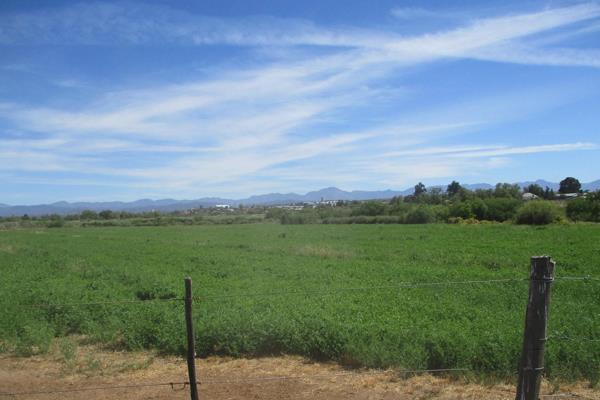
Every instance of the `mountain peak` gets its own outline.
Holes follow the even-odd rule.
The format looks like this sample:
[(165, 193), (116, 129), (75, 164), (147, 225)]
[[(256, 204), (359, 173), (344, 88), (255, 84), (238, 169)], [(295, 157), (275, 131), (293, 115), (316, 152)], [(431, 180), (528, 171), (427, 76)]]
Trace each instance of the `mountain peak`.
[[(319, 190), (309, 192), (303, 195), (295, 193), (274, 193), (251, 196), (247, 198), (237, 200), (214, 197), (208, 197), (192, 200), (158, 199), (160, 200), (142, 199), (131, 202), (114, 201), (110, 202), (83, 202), (71, 203), (64, 201), (48, 204), (24, 206), (12, 206), (0, 203), (0, 216), (17, 216), (25, 214), (36, 216), (51, 214), (75, 214), (87, 209), (98, 211), (105, 210), (139, 212), (155, 210), (164, 212), (168, 212), (199, 207), (212, 207), (218, 204), (226, 204), (234, 206), (239, 204), (252, 205), (275, 205), (308, 202), (317, 202), (321, 200), (330, 200), (359, 201), (379, 199), (387, 199), (397, 196), (405, 196), (413, 193), (412, 187), (399, 191), (389, 189), (378, 191), (367, 191), (361, 190), (345, 191), (334, 186), (330, 186)], [(522, 187), (535, 183), (543, 187), (547, 186), (557, 191), (559, 184), (539, 179), (534, 181), (516, 183)], [(487, 183), (462, 184), (462, 186), (470, 190), (481, 189), (490, 189), (495, 186)], [(600, 189), (600, 179), (591, 182), (582, 184), (582, 189), (593, 191)], [(438, 187), (445, 189), (445, 185), (433, 185), (429, 188)]]

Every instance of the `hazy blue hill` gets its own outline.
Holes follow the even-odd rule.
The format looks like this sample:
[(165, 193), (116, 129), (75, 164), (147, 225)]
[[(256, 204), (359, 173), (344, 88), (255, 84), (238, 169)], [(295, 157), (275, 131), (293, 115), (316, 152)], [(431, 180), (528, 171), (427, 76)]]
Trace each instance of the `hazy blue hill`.
[(288, 193), (284, 194), (276, 193), (269, 193), (271, 194), (258, 195), (252, 196), (244, 199), (236, 200), (223, 200), (224, 204), (230, 203), (251, 205), (254, 204), (278, 204), (298, 202), (306, 201), (305, 196), (294, 193)]
[(600, 178), (599, 180), (593, 181), (588, 183), (582, 184), (582, 189), (585, 190), (593, 191), (600, 190)]
[[(18, 216), (26, 214), (33, 216), (52, 214), (69, 214), (78, 213), (84, 210), (100, 211), (105, 210), (138, 212), (153, 211), (168, 212), (193, 208), (210, 207), (220, 204), (227, 204), (235, 207), (240, 204), (249, 205), (274, 205), (307, 202), (317, 202), (323, 200), (341, 200), (345, 201), (379, 199), (387, 199), (397, 196), (405, 196), (413, 193), (413, 187), (399, 191), (390, 190), (376, 191), (346, 191), (333, 186), (310, 192), (303, 195), (295, 193), (272, 193), (252, 196), (242, 199), (228, 199), (216, 197), (211, 197), (189, 200), (163, 199), (154, 200), (150, 199), (141, 199), (130, 202), (115, 201), (105, 202), (76, 202), (72, 203), (61, 201), (50, 204), (32, 205), (19, 205), (13, 206), (0, 203), (0, 216)], [(522, 188), (534, 183), (544, 188), (549, 187), (556, 191), (559, 187), (559, 183), (539, 179), (537, 180), (516, 183)], [(492, 189), (495, 185), (487, 183), (463, 184), (468, 190), (485, 189)], [(582, 189), (593, 191), (600, 189), (600, 180), (582, 184)], [(444, 190), (446, 186), (432, 186)]]
[(535, 181), (530, 181), (520, 182), (519, 185), (522, 188), (526, 187), (532, 184), (536, 184), (540, 186), (545, 189), (547, 187), (556, 191), (557, 191), (559, 187), (559, 183), (551, 182), (541, 179), (539, 179)]

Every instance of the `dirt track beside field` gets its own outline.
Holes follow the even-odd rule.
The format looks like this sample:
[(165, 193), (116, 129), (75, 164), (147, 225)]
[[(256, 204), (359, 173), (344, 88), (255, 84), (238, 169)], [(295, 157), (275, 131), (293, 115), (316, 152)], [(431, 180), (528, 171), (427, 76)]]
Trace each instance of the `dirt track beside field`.
[[(483, 385), (455, 379), (425, 375), (409, 377), (400, 377), (392, 371), (348, 371), (335, 364), (309, 362), (299, 357), (286, 356), (260, 359), (232, 359), (220, 358), (198, 359), (199, 380), (203, 382), (199, 387), (201, 399), (225, 400), (262, 399), (266, 400), (287, 399), (334, 400), (345, 399), (514, 399), (514, 386), (506, 384)], [(111, 386), (138, 385), (187, 381), (187, 368), (184, 360), (172, 357), (158, 357), (150, 353), (112, 352), (80, 347), (67, 357), (57, 352), (28, 358), (19, 358), (5, 355), (0, 357), (0, 393), (67, 390)], [(155, 400), (189, 399), (188, 389), (175, 385), (169, 386), (136, 387), (16, 396), (0, 396), (0, 399), (31, 399), (66, 400), (151, 399)], [(590, 399), (600, 399), (600, 391), (591, 389), (584, 384), (553, 387), (545, 381), (543, 394), (558, 393), (560, 399), (579, 398), (564, 395), (570, 393)]]

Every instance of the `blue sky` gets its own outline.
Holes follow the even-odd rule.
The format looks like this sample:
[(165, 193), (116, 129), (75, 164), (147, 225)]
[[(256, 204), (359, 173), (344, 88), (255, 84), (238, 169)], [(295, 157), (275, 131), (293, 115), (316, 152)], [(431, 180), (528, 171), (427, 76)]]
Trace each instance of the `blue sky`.
[(403, 189), (421, 181), (428, 185), (445, 184), (454, 179), (467, 183), (530, 180), (540, 178), (556, 181), (572, 175), (586, 182), (600, 177), (600, 2), (522, 1), (508, 2), (376, 1), (213, 1), (79, 2), (2, 0), (0, 6), (0, 204), (30, 204), (56, 201), (132, 200), (142, 198), (196, 198), (214, 195), (235, 198), (269, 192), (304, 192), (332, 185), (349, 190)]

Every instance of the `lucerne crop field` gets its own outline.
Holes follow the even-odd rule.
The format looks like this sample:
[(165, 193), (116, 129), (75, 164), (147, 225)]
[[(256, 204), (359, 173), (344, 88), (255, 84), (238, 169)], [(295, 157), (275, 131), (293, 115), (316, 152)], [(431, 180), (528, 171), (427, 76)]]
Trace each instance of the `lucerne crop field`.
[[(595, 383), (600, 378), (600, 226), (591, 224), (566, 224), (537, 227), (502, 224), (460, 225), (300, 225), (252, 224), (244, 225), (27, 229), (0, 232), (0, 351), (22, 356), (45, 351), (54, 338), (74, 335), (112, 349), (154, 349), (167, 354), (182, 354), (186, 345), (183, 306), (183, 277), (192, 276), (195, 296), (194, 313), (198, 354), (248, 357), (296, 353), (317, 360), (332, 360), (351, 366), (412, 368), (464, 368), (486, 376), (509, 377), (515, 374), (521, 348), (528, 289), (529, 256), (550, 254), (557, 264), (551, 304), (546, 360), (546, 376), (559, 379), (586, 379)], [(585, 281), (564, 278), (590, 276)]]

